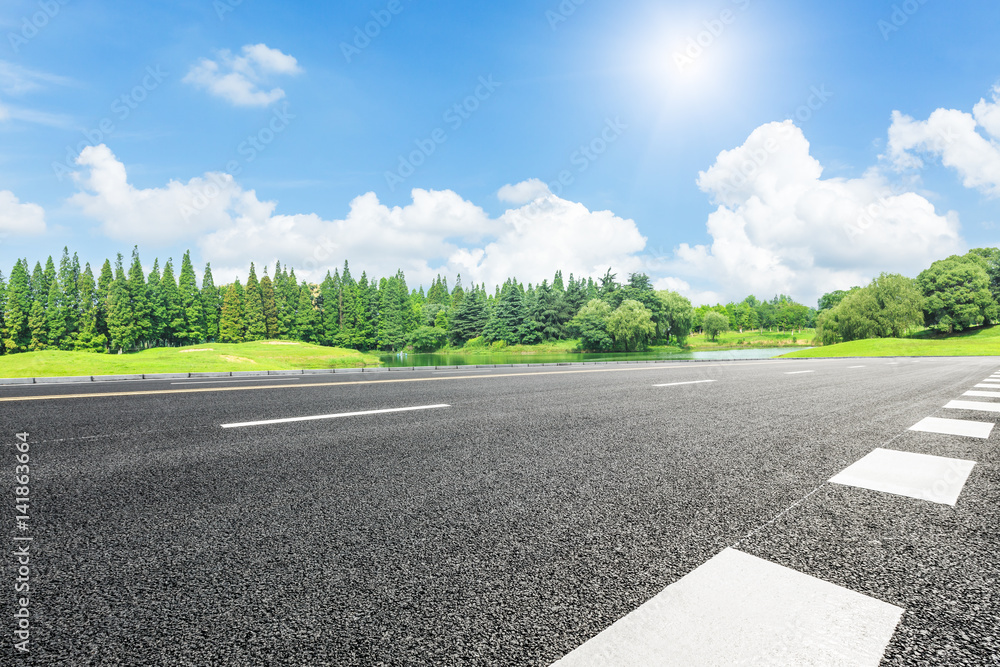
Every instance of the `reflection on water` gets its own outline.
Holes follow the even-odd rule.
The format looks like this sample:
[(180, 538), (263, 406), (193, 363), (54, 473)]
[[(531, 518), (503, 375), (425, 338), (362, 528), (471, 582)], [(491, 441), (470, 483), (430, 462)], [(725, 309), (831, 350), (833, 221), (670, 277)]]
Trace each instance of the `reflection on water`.
[(401, 353), (396, 355), (381, 355), (383, 366), (390, 367), (483, 365), (559, 363), (606, 361), (683, 360), (730, 360), (767, 359), (809, 347), (788, 347), (709, 351), (700, 351), (669, 354), (657, 352), (635, 353), (575, 354), (551, 354), (525, 355), (500, 353), (476, 355), (438, 353), (432, 354)]

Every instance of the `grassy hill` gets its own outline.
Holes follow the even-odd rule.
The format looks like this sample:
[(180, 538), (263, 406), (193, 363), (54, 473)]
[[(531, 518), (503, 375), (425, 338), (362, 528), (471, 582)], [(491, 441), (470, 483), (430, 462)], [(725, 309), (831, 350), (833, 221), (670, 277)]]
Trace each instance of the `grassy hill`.
[(870, 339), (843, 343), (790, 353), (782, 356), (789, 358), (852, 357), (929, 356), (989, 356), (1000, 355), (1000, 325), (975, 329), (959, 333), (948, 335), (926, 330), (904, 339)]
[(349, 368), (379, 366), (379, 356), (345, 349), (282, 341), (268, 341), (237, 344), (210, 343), (196, 346), (176, 348), (157, 348), (131, 354), (117, 355), (80, 352), (45, 351), (0, 356), (0, 376), (5, 378), (191, 372)]

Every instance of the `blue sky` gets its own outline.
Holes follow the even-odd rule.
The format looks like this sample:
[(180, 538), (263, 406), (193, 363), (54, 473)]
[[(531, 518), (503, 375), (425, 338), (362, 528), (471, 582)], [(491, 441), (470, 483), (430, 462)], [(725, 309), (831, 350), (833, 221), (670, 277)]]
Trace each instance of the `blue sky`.
[(130, 3), (7, 1), (0, 12), (0, 268), (7, 273), (17, 257), (41, 259), (66, 245), (94, 264), (137, 245), (146, 264), (191, 250), (198, 266), (210, 260), (219, 282), (280, 258), (312, 281), (345, 260), (377, 276), (404, 269), (411, 285), (428, 282), (438, 272), (493, 284), (509, 275), (534, 282), (560, 269), (582, 275), (646, 271), (657, 283), (701, 302), (788, 293), (810, 303), (823, 292), (865, 282), (883, 270), (915, 275), (935, 259), (999, 241), (1000, 111), (993, 94), (1000, 79), (1000, 52), (995, 47), (1000, 8), (995, 2), (888, 2), (794, 3), (759, 0), (668, 2), (580, 0), (493, 3), (394, 1), (331, 3), (216, 0)]

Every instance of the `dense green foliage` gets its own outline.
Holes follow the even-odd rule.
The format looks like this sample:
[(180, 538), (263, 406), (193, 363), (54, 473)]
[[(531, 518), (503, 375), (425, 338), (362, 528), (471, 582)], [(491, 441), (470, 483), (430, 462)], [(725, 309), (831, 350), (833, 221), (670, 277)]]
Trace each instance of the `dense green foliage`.
[(951, 333), (1000, 322), (1000, 248), (978, 248), (962, 256), (953, 256), (935, 262), (914, 280), (897, 274), (882, 274), (866, 287), (828, 293), (819, 300), (820, 312), (817, 318), (817, 341), (825, 345), (875, 338), (901, 338), (923, 324), (937, 331)]
[(883, 273), (867, 287), (853, 289), (845, 293), (833, 307), (820, 313), (817, 319), (817, 339), (825, 345), (872, 338), (900, 338), (924, 323), (923, 305), (924, 298), (916, 281), (897, 274), (887, 274)]
[(1000, 319), (1000, 249), (986, 248), (936, 262), (916, 279), (884, 273), (866, 287), (828, 293), (819, 301), (820, 313), (781, 294), (766, 302), (749, 295), (744, 301), (693, 308), (689, 300), (674, 292), (654, 289), (649, 276), (636, 272), (621, 284), (610, 270), (597, 280), (555, 273), (552, 280), (526, 286), (511, 277), (489, 294), (484, 284), (463, 286), (460, 275), (451, 290), (446, 279), (438, 276), (428, 289), (409, 289), (402, 271), (385, 278), (354, 277), (347, 262), (316, 285), (298, 281), (294, 271), (277, 263), (271, 270), (250, 265), (246, 282), (217, 286), (208, 265), (200, 280), (187, 252), (176, 274), (173, 260), (155, 261), (146, 276), (136, 248), (127, 263), (120, 254), (96, 272), (65, 250), (57, 266), (51, 257), (31, 267), (26, 259), (17, 260), (7, 280), (0, 272), (0, 354), (42, 350), (128, 352), (157, 347), (286, 339), (364, 351), (437, 350), (445, 346), (495, 346), (534, 345), (578, 338), (580, 350), (599, 352), (640, 350), (652, 345), (683, 345), (692, 331), (702, 331), (714, 342), (722, 331), (798, 331), (817, 326), (817, 337), (825, 343), (882, 337), (900, 337), (923, 323), (944, 331), (964, 330)]

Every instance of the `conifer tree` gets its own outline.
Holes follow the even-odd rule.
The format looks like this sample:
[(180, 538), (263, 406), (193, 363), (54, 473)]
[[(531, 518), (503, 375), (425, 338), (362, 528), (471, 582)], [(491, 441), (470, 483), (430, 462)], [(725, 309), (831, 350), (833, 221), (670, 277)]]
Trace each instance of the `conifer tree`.
[(134, 247), (132, 253), (132, 261), (128, 275), (128, 291), (133, 320), (132, 325), (132, 337), (137, 345), (143, 345), (147, 346), (151, 344), (151, 330), (150, 309), (147, 297), (147, 287), (137, 247)]
[(463, 344), (469, 340), (481, 336), (490, 315), (487, 310), (485, 293), (474, 286), (465, 295), (460, 305), (454, 309), (450, 324), (450, 337), (453, 343), (457, 345)]
[(48, 286), (44, 277), (44, 272), (41, 263), (37, 261), (32, 271), (30, 280), (31, 298), (31, 302), (42, 301), (47, 300), (47, 296)]
[(49, 347), (56, 349), (73, 350), (73, 340), (67, 336), (67, 309), (64, 295), (57, 276), (51, 281), (45, 312)]
[(267, 268), (265, 265), (264, 274), (261, 279), (260, 284), (262, 307), (266, 336), (269, 339), (275, 339), (279, 337), (278, 313), (274, 285), (267, 273)]
[(66, 337), (70, 338), (69, 347), (65, 347), (60, 343), (61, 349), (73, 349), (75, 345), (75, 339), (79, 329), (79, 317), (82, 309), (78, 289), (78, 284), (80, 276), (80, 269), (79, 258), (75, 252), (71, 258), (69, 254), (68, 247), (64, 247), (59, 267), (58, 276), (59, 283), (62, 290), (65, 308), (66, 320)]
[(183, 256), (178, 284), (179, 304), (184, 322), (183, 328), (176, 333), (178, 339), (187, 344), (197, 344), (205, 339), (205, 315), (194, 269), (190, 257), (190, 251), (186, 251)]
[(315, 330), (315, 316), (316, 312), (314, 309), (311, 287), (304, 281), (299, 289), (299, 297), (296, 314), (294, 334), (296, 339), (306, 342), (314, 342)]
[(4, 311), (3, 341), (5, 350), (9, 353), (26, 351), (31, 341), (29, 319), (32, 302), (29, 276), (27, 269), (27, 260), (22, 259), (17, 261), (12, 270), (7, 290), (6, 305)]
[(153, 266), (147, 278), (146, 285), (146, 294), (149, 311), (150, 330), (149, 337), (159, 345), (164, 344), (165, 332), (167, 325), (165, 308), (161, 286), (161, 277), (158, 259), (155, 259)]
[(119, 252), (115, 267), (115, 277), (110, 289), (108, 300), (108, 324), (111, 352), (119, 352), (130, 351), (136, 343), (134, 321), (134, 316), (128, 282), (122, 264), (123, 258)]
[(229, 285), (225, 293), (219, 321), (219, 343), (240, 343), (244, 341), (243, 334), (245, 327), (243, 320), (243, 306), (239, 286), (238, 278), (235, 283)]
[(79, 329), (78, 335), (73, 348), (78, 351), (88, 351), (99, 352), (105, 350), (107, 340), (106, 336), (98, 332), (97, 313), (98, 309), (97, 300), (97, 290), (89, 262), (79, 276), (77, 290), (80, 302)]
[(354, 343), (350, 346), (363, 351), (375, 349), (377, 345), (377, 332), (381, 314), (379, 310), (380, 300), (377, 281), (368, 279), (367, 274), (363, 270), (361, 278), (356, 285), (356, 296), (354, 303), (353, 321), (356, 325)]
[(219, 331), (221, 310), (220, 291), (215, 285), (210, 263), (207, 263), (203, 275), (202, 288), (200, 293), (205, 320), (205, 338), (210, 341), (219, 340)]
[(110, 334), (108, 328), (108, 302), (110, 295), (111, 286), (114, 282), (114, 278), (110, 262), (109, 260), (105, 260), (98, 278), (96, 294), (97, 308), (96, 314), (97, 330), (98, 334), (105, 336), (105, 339), (110, 342)]
[(244, 305), (244, 318), (246, 329), (245, 340), (249, 342), (264, 340), (267, 334), (264, 316), (262, 297), (259, 283), (256, 274), (254, 265), (252, 262), (245, 290)]
[(487, 342), (503, 341), (509, 345), (517, 344), (520, 340), (519, 330), (523, 321), (523, 297), (520, 288), (515, 279), (509, 279), (502, 288), (500, 296), (495, 307), (491, 313), (483, 334)]
[(28, 322), (31, 334), (31, 339), (28, 348), (31, 351), (38, 351), (47, 349), (48, 335), (48, 324), (42, 299), (33, 301), (29, 315)]
[(7, 285), (2, 271), (0, 271), (0, 356), (5, 352), (5, 348), (2, 344), (2, 335), (5, 325), (5, 315), (7, 295)]
[(168, 259), (164, 266), (160, 281), (160, 296), (163, 306), (163, 337), (167, 344), (176, 344), (180, 339), (179, 334), (185, 330), (185, 318), (178, 286), (175, 277), (172, 263), (172, 259)]

